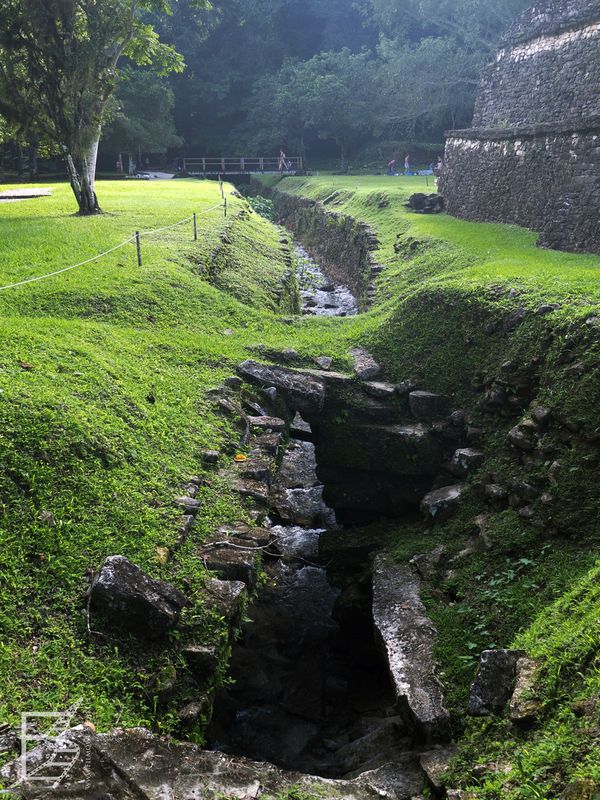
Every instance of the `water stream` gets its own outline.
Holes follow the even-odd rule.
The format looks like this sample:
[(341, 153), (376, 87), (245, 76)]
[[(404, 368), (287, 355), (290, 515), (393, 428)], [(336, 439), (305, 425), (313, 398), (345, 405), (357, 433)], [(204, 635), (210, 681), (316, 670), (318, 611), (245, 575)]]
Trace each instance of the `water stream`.
[(346, 286), (334, 283), (326, 275), (321, 268), (301, 245), (296, 244), (294, 249), (298, 268), (298, 277), (302, 302), (302, 311), (303, 315), (320, 316), (352, 316), (358, 314), (358, 307), (356, 299)]

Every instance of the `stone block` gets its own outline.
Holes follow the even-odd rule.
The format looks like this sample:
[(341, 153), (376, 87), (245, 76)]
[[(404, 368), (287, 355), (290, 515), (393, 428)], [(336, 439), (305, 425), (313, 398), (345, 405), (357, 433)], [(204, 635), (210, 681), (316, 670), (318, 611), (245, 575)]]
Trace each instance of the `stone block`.
[(471, 448), (462, 448), (456, 450), (452, 457), (450, 464), (450, 469), (452, 473), (458, 477), (464, 478), (473, 471), (479, 468), (483, 463), (485, 459), (485, 454), (481, 451)]
[(426, 421), (441, 418), (448, 412), (448, 398), (444, 396), (430, 392), (424, 391), (414, 391), (409, 394), (409, 405), (411, 412), (416, 419)]
[(459, 485), (455, 485), (442, 488), (429, 493), (424, 497), (421, 503), (421, 509), (425, 515), (426, 521), (433, 524), (445, 522), (453, 516), (457, 512), (460, 505), (461, 496), (464, 492), (464, 487)]
[(110, 556), (103, 564), (90, 589), (91, 594), (90, 598), (91, 608), (112, 622), (124, 627), (141, 636), (153, 639), (163, 637), (173, 629), (178, 622), (181, 611), (187, 603), (185, 595), (170, 584), (156, 580), (143, 573), (141, 569), (123, 556)]
[(541, 703), (534, 693), (535, 683), (541, 666), (541, 662), (524, 655), (518, 658), (516, 665), (516, 677), (515, 688), (509, 703), (509, 714), (512, 723), (519, 725), (528, 725), (532, 723), (540, 709)]
[(369, 352), (362, 348), (356, 348), (350, 351), (353, 361), (355, 374), (362, 380), (369, 381), (377, 377), (381, 373), (381, 368)]
[(397, 698), (406, 711), (408, 719), (416, 732), (427, 740), (434, 740), (446, 734), (450, 719), (449, 714), (445, 707), (441, 685), (437, 679), (433, 651), (436, 634), (436, 629), (426, 613), (420, 597), (420, 581), (409, 566), (387, 562), (385, 554), (375, 557), (373, 572), (373, 619), (376, 635), (386, 658)]
[(526, 654), (521, 651), (516, 651), (504, 649), (486, 650), (482, 652), (478, 671), (471, 688), (467, 711), (471, 716), (486, 716), (502, 712), (512, 695), (515, 687), (517, 661)]
[(239, 365), (238, 374), (245, 380), (262, 388), (267, 387), (275, 387), (284, 398), (292, 410), (308, 414), (318, 414), (323, 406), (325, 394), (324, 383), (307, 374), (281, 367), (268, 366), (254, 361), (249, 360)]

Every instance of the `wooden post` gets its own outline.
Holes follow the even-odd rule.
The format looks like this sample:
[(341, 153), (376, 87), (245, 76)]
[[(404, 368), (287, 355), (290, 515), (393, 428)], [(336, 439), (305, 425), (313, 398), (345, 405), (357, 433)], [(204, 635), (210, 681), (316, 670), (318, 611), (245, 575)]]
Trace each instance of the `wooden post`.
[(203, 173), (206, 174), (206, 159), (204, 156), (202, 159), (202, 165)]
[(222, 173), (226, 173), (226, 169), (225, 158), (222, 158), (221, 161)]
[(142, 258), (141, 243), (140, 232), (136, 231), (135, 235), (136, 241), (137, 256), (138, 266), (141, 267), (142, 265)]
[(260, 157), (262, 158), (259, 158), (259, 169), (262, 174), (264, 171), (264, 158)]
[(243, 158), (240, 159), (241, 168), (241, 172), (244, 173), (245, 171), (245, 159)]
[(224, 217), (227, 217), (227, 198), (224, 198)]
[(197, 241), (198, 236), (197, 233), (197, 215), (195, 212), (193, 215), (193, 225), (194, 237), (194, 241)]

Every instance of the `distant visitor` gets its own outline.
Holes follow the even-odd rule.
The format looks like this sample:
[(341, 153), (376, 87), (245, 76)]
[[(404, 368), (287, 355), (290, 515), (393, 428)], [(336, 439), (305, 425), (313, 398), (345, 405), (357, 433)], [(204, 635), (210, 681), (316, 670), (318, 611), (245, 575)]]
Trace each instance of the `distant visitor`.
[(388, 162), (387, 167), (387, 175), (390, 176), (394, 176), (396, 173), (396, 166), (397, 162), (396, 159), (393, 159)]

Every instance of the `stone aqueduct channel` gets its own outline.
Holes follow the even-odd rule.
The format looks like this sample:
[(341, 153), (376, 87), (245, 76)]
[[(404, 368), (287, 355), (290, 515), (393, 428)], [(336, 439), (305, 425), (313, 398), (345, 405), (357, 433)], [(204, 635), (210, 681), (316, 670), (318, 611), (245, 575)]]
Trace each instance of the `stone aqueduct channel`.
[[(223, 525), (197, 546), (196, 554), (215, 576), (205, 583), (207, 603), (228, 628), (228, 639), (208, 643), (202, 638), (174, 645), (186, 666), (186, 680), (198, 688), (196, 699), (177, 711), (183, 730), (208, 720), (206, 746), (172, 742), (139, 729), (97, 735), (85, 726), (67, 732), (59, 739), (59, 752), (65, 763), (77, 753), (68, 788), (70, 798), (185, 800), (209, 797), (246, 799), (288, 791), (290, 787), (326, 798), (420, 800), (425, 789), (443, 797), (441, 778), (454, 752), (450, 740), (451, 723), (434, 659), (436, 632), (421, 598), (422, 581), (434, 574), (444, 556), (443, 548), (425, 549), (408, 564), (398, 564), (377, 537), (365, 534), (362, 525), (384, 519), (432, 525), (449, 519), (459, 508), (467, 476), (486, 461), (466, 412), (452, 407), (450, 399), (406, 380), (392, 383), (383, 378), (384, 370), (365, 349), (351, 350), (352, 373), (333, 372), (331, 358), (319, 357), (310, 368), (293, 350), (262, 352), (264, 363), (248, 359), (208, 397), (217, 410), (232, 422), (240, 437), (226, 453), (205, 451), (203, 467), (230, 482), (251, 505), (253, 522)], [(280, 213), (323, 265), (323, 271), (304, 250), (301, 255), (308, 282), (302, 289), (304, 315), (347, 315), (368, 308), (373, 295), (373, 280), (383, 268), (372, 260), (377, 238), (368, 226), (326, 211), (321, 205), (280, 195), (277, 200)], [(95, 576), (88, 596), (88, 615), (114, 621), (150, 643), (165, 640), (178, 624), (188, 598), (169, 584), (152, 579), (123, 557), (111, 556)], [(527, 717), (527, 691), (537, 666), (519, 652), (495, 651), (485, 655), (472, 691), (470, 713), (478, 714), (510, 704), (511, 715)], [(192, 534), (203, 478), (190, 476), (175, 503), (181, 512), (180, 536), (172, 558)], [(27, 755), (30, 774), (55, 757), (44, 745)], [(64, 798), (64, 786), (40, 790), (25, 784), (26, 797)], [(18, 763), (2, 768), (5, 781), (18, 781), (20, 767)], [(217, 679), (227, 658), (232, 686)], [(168, 702), (174, 680), (156, 689)], [(340, 252), (350, 269), (339, 270)]]
[[(431, 521), (451, 515), (461, 497), (461, 479), (485, 457), (470, 446), (463, 416), (452, 412), (444, 397), (403, 384), (379, 381), (380, 368), (366, 351), (354, 351), (354, 375), (247, 361), (210, 397), (220, 410), (235, 421), (250, 457), (234, 467), (237, 490), (263, 508), (256, 526), (241, 524), (219, 529), (197, 553), (218, 576), (206, 587), (234, 633), (241, 628), (243, 608), (256, 588), (260, 563), (269, 580), (248, 607), (252, 623), (233, 649), (234, 686), (182, 710), (192, 720), (202, 713), (213, 713), (210, 750), (191, 745), (170, 743), (141, 730), (97, 736), (85, 727), (68, 732), (61, 741), (65, 752), (91, 752), (90, 766), (70, 777), (69, 798), (196, 798), (210, 796), (252, 797), (293, 785), (349, 800), (387, 796), (401, 800), (420, 797), (425, 784), (435, 789), (453, 751), (447, 742), (449, 720), (432, 653), (436, 632), (420, 600), (420, 572), (436, 552), (417, 559), (414, 568), (396, 565), (373, 541), (365, 542), (337, 522), (354, 514), (372, 516), (385, 496), (387, 510), (399, 514), (419, 504)], [(108, 558), (91, 589), (91, 608), (136, 630), (142, 626), (158, 638), (173, 627), (186, 600), (176, 589), (149, 578), (124, 558)], [(368, 598), (348, 603), (346, 593), (330, 583), (325, 565), (334, 560), (356, 579), (370, 562)], [(341, 444), (326, 441), (330, 423), (344, 410), (347, 441), (362, 442), (336, 472), (329, 454)], [(208, 675), (218, 662), (214, 648), (187, 646), (185, 656), (198, 675)], [(194, 479), (187, 494), (177, 500), (183, 512), (182, 537), (191, 530), (196, 503)], [(454, 464), (455, 484), (434, 490), (431, 485), (443, 461)], [(30, 755), (31, 768), (48, 756), (43, 747)], [(34, 787), (27, 796), (63, 797), (61, 788), (37, 795)], [(204, 458), (218, 470), (221, 454), (208, 452)], [(356, 483), (373, 476), (362, 495), (355, 492)], [(377, 474), (368, 442), (377, 448)], [(321, 458), (329, 483), (319, 480)]]

